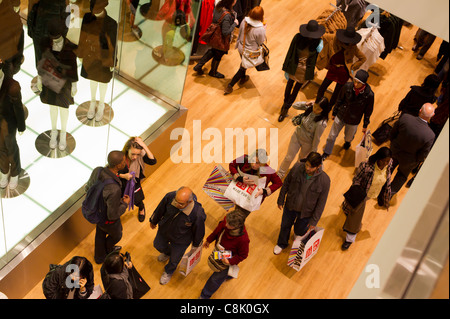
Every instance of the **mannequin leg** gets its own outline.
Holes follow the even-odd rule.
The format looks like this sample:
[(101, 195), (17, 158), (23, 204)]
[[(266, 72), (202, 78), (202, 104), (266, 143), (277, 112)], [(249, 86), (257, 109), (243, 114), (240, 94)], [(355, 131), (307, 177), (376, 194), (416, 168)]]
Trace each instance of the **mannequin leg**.
[(100, 99), (99, 100), (99, 104), (95, 118), (96, 121), (101, 121), (103, 117), (104, 111), (104, 103), (108, 86), (108, 83), (98, 83)]
[(69, 113), (69, 109), (67, 108), (61, 108), (60, 106), (59, 110), (60, 112), (61, 128), (61, 132), (60, 137), (59, 148), (61, 151), (65, 150), (67, 145), (66, 138), (66, 132), (68, 119)]
[(95, 115), (96, 99), (96, 95), (98, 84), (98, 82), (94, 81), (90, 81), (91, 96), (91, 100), (89, 109), (87, 113), (87, 117), (89, 120), (93, 119)]
[(51, 149), (52, 149), (56, 148), (57, 144), (57, 138), (58, 134), (57, 129), (58, 106), (56, 106), (50, 105), (50, 110), (51, 128), (51, 132), (49, 145)]

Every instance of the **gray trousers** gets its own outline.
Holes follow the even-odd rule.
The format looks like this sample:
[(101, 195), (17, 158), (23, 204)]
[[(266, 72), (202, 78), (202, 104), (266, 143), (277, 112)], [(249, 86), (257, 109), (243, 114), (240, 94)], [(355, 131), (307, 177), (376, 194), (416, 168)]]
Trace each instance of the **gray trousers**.
[(335, 142), (336, 139), (343, 127), (345, 126), (344, 134), (344, 138), (345, 142), (352, 142), (357, 131), (358, 125), (354, 125), (346, 124), (341, 120), (337, 117), (335, 117), (334, 122), (332, 126), (324, 148), (324, 153), (328, 154), (332, 153)]
[(284, 177), (286, 173), (289, 169), (292, 162), (299, 151), (301, 149), (300, 153), (298, 157), (298, 161), (304, 158), (312, 151), (317, 151), (312, 149), (312, 143), (307, 141), (301, 140), (298, 133), (297, 128), (292, 136), (289, 144), (287, 153), (279, 168), (278, 173), (280, 178)]

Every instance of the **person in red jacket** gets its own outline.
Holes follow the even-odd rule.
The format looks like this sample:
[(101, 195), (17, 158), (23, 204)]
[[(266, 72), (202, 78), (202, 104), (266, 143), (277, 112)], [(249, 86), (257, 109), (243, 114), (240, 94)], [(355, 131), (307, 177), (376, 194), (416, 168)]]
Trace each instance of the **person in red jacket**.
[(268, 166), (268, 155), (264, 149), (258, 149), (249, 156), (246, 154), (233, 160), (229, 165), (229, 169), (233, 179), (248, 185), (253, 185), (254, 181), (251, 179), (246, 177), (245, 174), (254, 175), (260, 178), (266, 177), (266, 183), (265, 188), (259, 189), (255, 197), (257, 197), (262, 194), (263, 196), (262, 203), (266, 197), (272, 194), (281, 187), (283, 183), (275, 170)]
[(219, 288), (225, 280), (232, 278), (229, 274), (230, 267), (235, 266), (247, 258), (249, 251), (249, 238), (244, 224), (245, 220), (245, 216), (238, 210), (233, 210), (226, 215), (224, 219), (220, 222), (216, 228), (207, 238), (203, 246), (204, 248), (208, 248), (211, 243), (215, 241), (215, 251), (231, 251), (231, 258), (224, 258), (217, 260), (211, 257), (208, 260), (209, 265), (214, 271), (206, 283), (200, 295), (200, 299), (209, 299)]

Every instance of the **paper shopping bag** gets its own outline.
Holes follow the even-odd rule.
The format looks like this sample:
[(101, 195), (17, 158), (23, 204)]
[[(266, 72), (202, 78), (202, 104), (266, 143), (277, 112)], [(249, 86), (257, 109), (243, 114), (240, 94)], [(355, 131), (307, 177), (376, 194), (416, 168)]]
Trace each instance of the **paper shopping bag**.
[(234, 207), (234, 203), (231, 200), (224, 196), (225, 191), (231, 182), (232, 178), (231, 174), (227, 171), (220, 165), (216, 165), (205, 183), (203, 187), (203, 191), (210, 197), (214, 200), (222, 207), (227, 211), (233, 207)]
[(184, 255), (180, 263), (180, 270), (179, 270), (182, 275), (187, 276), (192, 270), (199, 262), (201, 258), (202, 252), (202, 246), (201, 244), (198, 248), (193, 251), (192, 250), (188, 253)]
[(266, 184), (266, 177), (258, 178), (258, 183), (253, 185), (249, 185), (239, 182), (233, 180), (225, 191), (224, 195), (234, 203), (238, 206), (247, 210), (251, 212), (255, 211), (259, 209), (262, 201), (262, 195), (255, 197), (258, 188), (264, 188)]
[(287, 265), (293, 268), (298, 271), (302, 269), (311, 259), (318, 251), (323, 235), (324, 229), (320, 227), (315, 227), (315, 229), (305, 236), (299, 236), (295, 239), (290, 252), (288, 260)]
[(370, 156), (373, 149), (372, 140), (372, 138), (370, 130), (367, 130), (366, 133), (360, 143), (356, 146), (355, 153), (355, 167), (359, 167), (360, 163), (365, 162), (369, 159), (369, 155)]

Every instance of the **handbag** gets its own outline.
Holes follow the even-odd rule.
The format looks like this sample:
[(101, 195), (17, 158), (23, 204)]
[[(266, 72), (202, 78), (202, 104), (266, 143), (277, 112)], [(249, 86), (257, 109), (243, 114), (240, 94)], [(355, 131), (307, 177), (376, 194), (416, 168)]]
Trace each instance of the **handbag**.
[(400, 111), (396, 111), (392, 116), (384, 120), (377, 129), (373, 132), (372, 136), (374, 140), (374, 143), (379, 146), (380, 145), (389, 140), (391, 131), (394, 123), (398, 120), (401, 114), (401, 112)]
[(356, 146), (355, 153), (355, 167), (360, 167), (358, 166), (362, 163), (360, 162), (366, 162), (371, 154), (373, 149), (372, 142), (372, 136), (370, 130), (367, 130), (362, 139), (360, 143)]
[(263, 71), (270, 70), (269, 63), (269, 54), (270, 52), (267, 46), (264, 43), (260, 46), (262, 46), (263, 58), (264, 62), (255, 67), (257, 71)]
[(228, 51), (230, 47), (231, 35), (225, 36), (222, 33), (221, 23), (225, 16), (230, 13), (226, 10), (221, 16), (217, 23), (212, 23), (210, 25), (200, 39), (213, 48), (223, 51)]
[(222, 250), (223, 250), (223, 248), (220, 244), (223, 235), (225, 231), (226, 230), (223, 230), (217, 241), (214, 249), (208, 257), (208, 264), (211, 269), (215, 272), (220, 272), (227, 269), (229, 266), (224, 264), (219, 260), (215, 259), (215, 252)]
[(243, 50), (241, 60), (241, 65), (246, 69), (247, 69), (258, 66), (264, 62), (263, 49), (262, 45), (257, 49), (259, 50), (254, 50), (246, 49), (245, 46), (246, 33), (244, 27), (243, 46)]
[(131, 269), (128, 270), (129, 277), (129, 281), (132, 287), (133, 293), (133, 299), (139, 299), (147, 293), (150, 289), (150, 287), (142, 277), (133, 265)]

